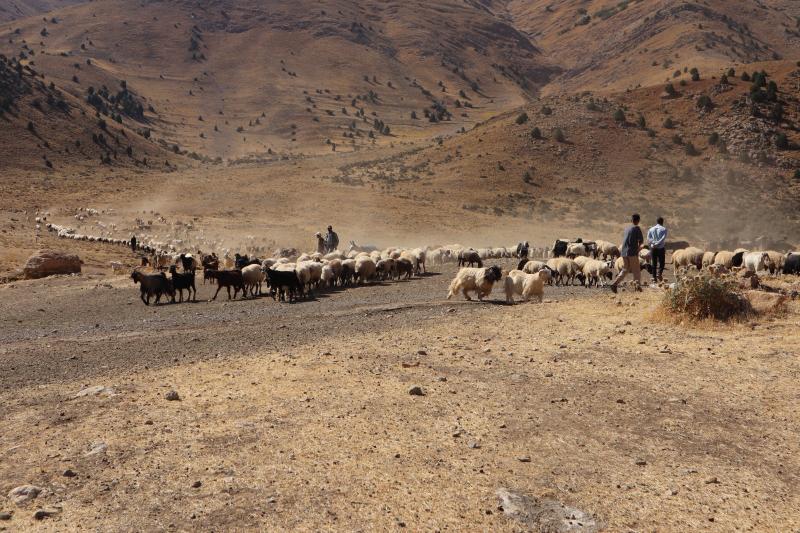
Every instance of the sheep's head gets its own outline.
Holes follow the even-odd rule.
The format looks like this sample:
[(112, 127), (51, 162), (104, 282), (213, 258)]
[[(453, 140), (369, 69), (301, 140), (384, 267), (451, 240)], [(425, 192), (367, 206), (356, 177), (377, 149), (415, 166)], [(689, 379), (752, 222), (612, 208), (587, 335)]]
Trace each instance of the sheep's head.
[(492, 282), (496, 282), (502, 278), (502, 269), (498, 266), (494, 265), (486, 269), (486, 273), (485, 275), (486, 279)]

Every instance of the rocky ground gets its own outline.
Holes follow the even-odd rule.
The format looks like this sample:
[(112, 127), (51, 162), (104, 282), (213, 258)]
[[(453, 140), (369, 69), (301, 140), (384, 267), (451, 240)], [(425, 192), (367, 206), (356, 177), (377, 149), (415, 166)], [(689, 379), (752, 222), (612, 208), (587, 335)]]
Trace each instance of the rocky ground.
[[(786, 314), (725, 326), (684, 326), (665, 321), (654, 312), (660, 295), (655, 289), (639, 295), (573, 288), (550, 288), (543, 304), (505, 306), (498, 291), (485, 303), (444, 300), (452, 266), (442, 273), (406, 282), (351, 289), (299, 304), (278, 304), (267, 298), (145, 307), (128, 278), (97, 273), (10, 283), (0, 287), (1, 341), (0, 495), (27, 484), (39, 489), (18, 490), (19, 506), (10, 499), (0, 501), (1, 527), (10, 530), (66, 530), (92, 528), (119, 530), (341, 529), (496, 530), (540, 529), (571, 521), (578, 531), (795, 530), (799, 523), (796, 386), (797, 303)], [(199, 291), (202, 301), (211, 295), (208, 285)]]

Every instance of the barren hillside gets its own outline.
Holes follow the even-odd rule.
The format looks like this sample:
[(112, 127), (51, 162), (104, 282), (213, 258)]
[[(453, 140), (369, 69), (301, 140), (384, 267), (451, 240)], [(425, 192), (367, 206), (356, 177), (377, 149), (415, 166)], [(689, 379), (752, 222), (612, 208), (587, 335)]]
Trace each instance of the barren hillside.
[(789, 0), (742, 2), (726, 0), (681, 1), (667, 0), (629, 0), (621, 1), (599, 0), (493, 0), (488, 3), (495, 14), (504, 18), (546, 52), (563, 71), (562, 75), (553, 79), (546, 89), (547, 94), (584, 90), (617, 90), (658, 84), (692, 68), (707, 71), (761, 61), (799, 58), (800, 54), (800, 4)]
[(35, 17), (0, 26), (0, 52), (32, 64), (75, 98), (86, 98), (89, 87), (115, 89), (123, 81), (146, 101), (154, 136), (203, 156), (233, 158), (256, 155), (342, 151), (447, 134), (523, 103), (558, 71), (523, 34), (481, 8), (459, 2), (363, 2), (347, 1), (262, 3), (254, 1), (180, 2), (149, 1), (134, 10), (127, 0), (104, 0), (57, 11), (57, 25)]
[(0, 23), (41, 14), (45, 15), (52, 11), (75, 4), (81, 3), (87, 0), (4, 0), (0, 5)]

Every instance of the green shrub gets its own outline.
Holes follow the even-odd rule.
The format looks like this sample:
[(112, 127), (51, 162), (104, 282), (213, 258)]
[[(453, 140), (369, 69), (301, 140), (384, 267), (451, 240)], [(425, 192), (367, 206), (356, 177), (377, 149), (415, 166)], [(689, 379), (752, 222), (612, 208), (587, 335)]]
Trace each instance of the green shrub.
[(547, 106), (543, 106), (541, 109), (541, 113), (546, 116), (548, 116), (552, 114), (552, 110), (551, 108)]
[(531, 131), (531, 137), (534, 139), (541, 139), (542, 137), (541, 131), (539, 127), (534, 127)]
[(714, 146), (712, 145), (716, 145), (719, 141), (719, 134), (716, 132), (712, 132), (709, 137), (708, 140), (708, 144)]
[(613, 117), (616, 122), (621, 123), (625, 123), (626, 121), (626, 117), (624, 111), (620, 108), (615, 111), (615, 112)]
[(684, 146), (685, 151), (686, 155), (691, 156), (695, 156), (700, 155), (700, 153), (694, 146), (692, 142), (687, 142)]
[(667, 117), (663, 124), (663, 127), (667, 129), (671, 129), (674, 128), (674, 123), (671, 117)]
[(677, 92), (672, 83), (668, 83), (665, 87), (665, 92), (671, 97), (677, 96)]
[(698, 81), (700, 80), (700, 76), (699, 72), (697, 68), (692, 68), (690, 71), (692, 81)]
[(704, 272), (694, 276), (685, 277), (681, 280), (671, 289), (667, 291), (662, 302), (662, 307), (670, 314), (694, 320), (712, 319), (719, 320), (726, 320), (749, 315), (752, 311), (736, 280), (731, 278), (718, 278)]
[(516, 120), (516, 124), (520, 125), (523, 124), (527, 122), (529, 118), (527, 114), (528, 113), (523, 112), (517, 116)]
[(562, 143), (566, 141), (566, 138), (564, 133), (562, 129), (557, 127), (554, 131), (554, 138), (557, 142)]
[(776, 140), (776, 147), (780, 150), (785, 150), (789, 148), (789, 144), (788, 139), (785, 133), (782, 132), (777, 135)]
[(715, 105), (709, 95), (701, 95), (698, 99), (696, 104), (698, 108), (704, 111), (711, 111)]

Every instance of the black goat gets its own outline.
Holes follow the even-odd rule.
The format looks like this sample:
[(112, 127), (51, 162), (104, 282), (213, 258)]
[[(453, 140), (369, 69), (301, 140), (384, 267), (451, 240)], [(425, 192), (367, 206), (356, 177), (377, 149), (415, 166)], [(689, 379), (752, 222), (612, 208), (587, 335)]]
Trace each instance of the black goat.
[(156, 274), (144, 274), (138, 270), (134, 270), (131, 275), (133, 281), (140, 284), (140, 296), (145, 305), (149, 305), (151, 296), (155, 296), (155, 303), (158, 304), (162, 295), (167, 295), (171, 296), (174, 302), (174, 289), (172, 283), (163, 272)]
[[(187, 290), (187, 299), (196, 300), (195, 274), (195, 270), (190, 270), (183, 273), (178, 273), (175, 265), (171, 265), (169, 270), (173, 287), (173, 289), (179, 293), (180, 302), (183, 302), (183, 290)], [(172, 300), (174, 303), (175, 299), (173, 292)]]
[(281, 301), (286, 301), (286, 296), (288, 292), (289, 301), (297, 300), (297, 294), (303, 294), (303, 289), (295, 271), (284, 271), (274, 270), (267, 268), (266, 273), (271, 292), (273, 299), (277, 299)]
[(233, 298), (236, 298), (237, 293), (241, 290), (243, 297), (245, 294), (245, 289), (242, 274), (240, 270), (209, 270), (208, 275), (217, 282), (218, 287), (212, 299), (215, 300), (221, 288), (225, 287), (227, 289), (228, 297), (231, 300), (231, 295), (230, 288), (234, 288)]

